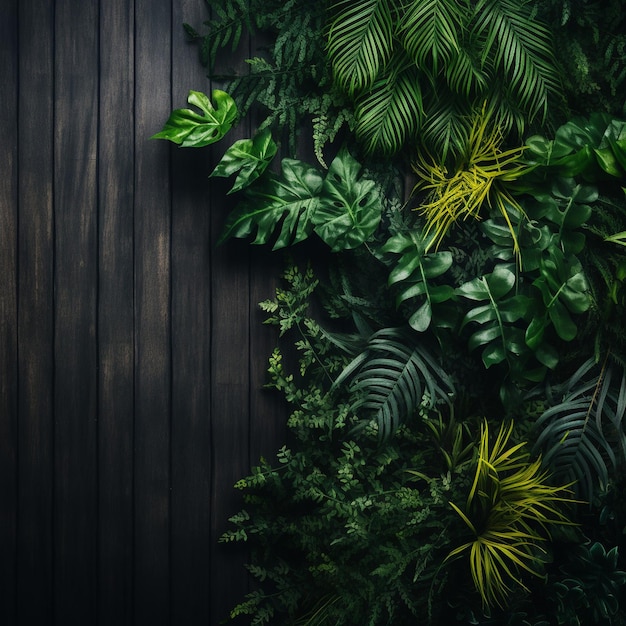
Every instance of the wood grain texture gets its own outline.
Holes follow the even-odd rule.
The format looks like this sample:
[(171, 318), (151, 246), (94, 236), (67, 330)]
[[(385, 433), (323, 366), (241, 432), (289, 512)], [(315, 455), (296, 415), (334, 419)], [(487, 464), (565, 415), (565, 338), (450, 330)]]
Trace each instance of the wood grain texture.
[(54, 53), (54, 15), (51, 3), (45, 7), (37, 0), (21, 0), (19, 31), (19, 224), (19, 366), (19, 477), (17, 602), (20, 624), (47, 624), (53, 614), (53, 553), (54, 431), (54, 259), (53, 221), (54, 183)]
[(54, 396), (55, 424), (54, 577), (55, 620), (66, 626), (94, 623), (96, 619), (97, 545), (94, 521), (97, 517), (97, 370), (96, 309), (98, 282), (97, 233), (98, 217), (97, 195), (98, 51), (98, 3), (57, 0), (55, 4), (55, 102), (54, 171), (55, 266), (55, 379)]
[[(209, 173), (211, 168), (209, 148), (182, 150), (172, 146), (172, 381), (172, 449), (171, 548), (172, 622), (193, 626), (210, 624), (210, 595), (211, 431), (211, 224), (209, 208)], [(182, 23), (201, 24), (206, 17), (206, 7), (195, 0), (186, 0), (174, 3), (172, 42), (172, 95), (175, 107), (184, 106), (189, 89), (206, 92), (210, 86), (198, 61), (198, 49), (187, 42)]]
[[(228, 213), (234, 208), (237, 199), (226, 195), (233, 181), (226, 179), (211, 179), (210, 198), (212, 253), (211, 280), (212, 287), (211, 404), (212, 505), (211, 516), (211, 624), (217, 624), (227, 618), (231, 609), (242, 600), (247, 590), (247, 579), (244, 568), (247, 558), (247, 547), (218, 543), (219, 538), (228, 527), (228, 519), (242, 507), (241, 495), (234, 490), (235, 481), (249, 473), (250, 425), (250, 396), (253, 391), (250, 384), (249, 358), (250, 354), (250, 311), (255, 305), (250, 298), (250, 252), (248, 243), (240, 240), (231, 240), (220, 246), (215, 245)], [(241, 138), (252, 137), (251, 122), (247, 119), (229, 132), (228, 145)], [(248, 55), (246, 49), (240, 49), (236, 55), (228, 55), (227, 62), (229, 69), (245, 67), (244, 60)], [(218, 162), (227, 146), (216, 144), (212, 147), (214, 165)]]
[(99, 346), (98, 408), (99, 412), (98, 441), (98, 626), (125, 626), (133, 623), (133, 528), (134, 362), (134, 101), (134, 2), (129, 0), (101, 3), (100, 20), (100, 71), (99, 142), (98, 146), (99, 258), (98, 334)]
[(18, 433), (17, 412), (18, 395), (17, 388), (17, 242), (18, 228), (17, 205), (18, 155), (18, 139), (15, 121), (17, 116), (17, 88), (18, 82), (17, 65), (18, 43), (17, 3), (12, 0), (4, 3), (0, 9), (0, 84), (4, 88), (0, 102), (0, 216), (0, 312), (0, 372), (7, 372), (0, 379), (0, 555), (0, 619), (4, 624), (16, 620), (16, 588), (15, 584), (17, 563), (16, 541), (17, 535), (17, 489)]
[(135, 0), (135, 185), (134, 231), (135, 259), (135, 368), (134, 489), (135, 524), (134, 531), (134, 584), (135, 622), (158, 626), (170, 623), (170, 428), (171, 406), (171, 319), (170, 315), (171, 247), (171, 219), (169, 146), (164, 142), (151, 141), (149, 137), (160, 129), (171, 109), (171, 4), (169, 0)]
[[(263, 326), (257, 302), (271, 296), (282, 259), (239, 239), (218, 247), (214, 244), (236, 199), (225, 195), (232, 181), (207, 178), (229, 143), (254, 133), (254, 122), (245, 121), (220, 144), (200, 150), (184, 150), (148, 138), (161, 128), (173, 107), (183, 107), (189, 90), (212, 91), (197, 58), (198, 49), (185, 41), (182, 21), (200, 27), (208, 12), (203, 0), (6, 0), (0, 4), (0, 78), (4, 90), (0, 103), (0, 316), (0, 623), (15, 626), (217, 625), (248, 590), (246, 547), (217, 543), (242, 501), (233, 486), (262, 455), (273, 457), (285, 423), (279, 396), (263, 390), (267, 357), (276, 340), (274, 329)], [(254, 44), (237, 57), (240, 63)]]

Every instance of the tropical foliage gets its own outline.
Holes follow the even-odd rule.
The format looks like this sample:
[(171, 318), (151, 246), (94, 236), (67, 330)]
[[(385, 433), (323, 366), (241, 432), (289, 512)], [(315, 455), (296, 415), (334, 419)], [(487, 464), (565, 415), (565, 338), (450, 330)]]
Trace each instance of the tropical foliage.
[[(231, 178), (234, 201), (219, 242), (233, 237), (315, 258), (315, 273), (304, 258), (289, 263), (275, 297), (260, 303), (269, 323), (279, 328), (279, 344), (269, 359), (270, 386), (284, 396), (289, 434), (274, 460), (263, 460), (238, 482), (246, 502), (222, 540), (248, 542), (254, 589), (232, 612), (256, 625), (509, 624), (624, 624), (626, 449), (626, 125), (622, 91), (626, 65), (622, 1), (595, 2), (491, 0), (327, 0), (211, 0), (205, 35), (185, 26), (213, 80), (224, 83), (209, 96), (192, 90), (188, 109), (175, 110), (157, 137), (190, 148), (216, 143), (253, 107), (261, 114), (255, 134), (218, 151), (212, 177)], [(266, 45), (242, 67), (226, 68), (222, 49), (242, 47), (246, 31), (263, 35)]]

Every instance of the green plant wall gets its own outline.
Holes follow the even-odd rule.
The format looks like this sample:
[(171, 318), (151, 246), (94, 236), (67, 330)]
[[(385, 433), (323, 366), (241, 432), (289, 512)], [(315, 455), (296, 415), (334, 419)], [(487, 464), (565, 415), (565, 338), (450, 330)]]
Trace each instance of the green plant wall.
[[(191, 90), (188, 103), (201, 110), (177, 109), (156, 136), (189, 148), (227, 141), (228, 129), (254, 108), (261, 120), (254, 136), (227, 145), (211, 176), (230, 178), (237, 203), (227, 218), (221, 244), (234, 236), (268, 248), (268, 254), (291, 248), (282, 288), (260, 306), (280, 331), (280, 343), (269, 359), (269, 383), (289, 406), (288, 438), (274, 459), (263, 459), (238, 484), (246, 503), (222, 541), (249, 543), (255, 590), (233, 609), (232, 618), (255, 624), (346, 625), (461, 624), (622, 624), (626, 618), (623, 603), (626, 514), (621, 506), (626, 452), (626, 351), (624, 318), (626, 267), (626, 130), (622, 85), (625, 63), (620, 0), (607, 3), (556, 1), (435, 0), (213, 1), (203, 30), (184, 25), (217, 89), (210, 96)], [(263, 33), (268, 45), (249, 58), (247, 71), (215, 75), (216, 59), (246, 40), (247, 33)], [(301, 141), (312, 144), (314, 159), (302, 158)], [(295, 351), (299, 361), (290, 369), (283, 355)]]

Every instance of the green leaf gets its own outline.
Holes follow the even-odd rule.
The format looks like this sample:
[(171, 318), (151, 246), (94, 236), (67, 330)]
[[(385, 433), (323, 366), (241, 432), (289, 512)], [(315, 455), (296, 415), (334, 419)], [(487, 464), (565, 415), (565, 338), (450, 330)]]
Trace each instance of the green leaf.
[(474, 307), (467, 312), (461, 324), (461, 329), (471, 323), (479, 324), (480, 328), (471, 334), (468, 341), (470, 352), (483, 346), (482, 359), (486, 369), (506, 360), (512, 368), (511, 360), (527, 351), (523, 330), (515, 326), (518, 321), (524, 319), (530, 310), (531, 300), (526, 296), (519, 294), (504, 298), (514, 286), (516, 281), (514, 273), (502, 265), (498, 265), (490, 275), (479, 277), (457, 288), (456, 293), (468, 299), (485, 303)]
[(591, 358), (580, 366), (578, 370), (564, 383), (551, 391), (548, 397), (554, 399), (552, 405), (537, 419), (536, 428), (538, 435), (534, 450), (542, 453), (544, 463), (551, 468), (556, 478), (576, 483), (575, 488), (580, 496), (592, 502), (596, 490), (606, 488), (609, 478), (609, 467), (614, 470), (626, 451), (626, 435), (624, 429), (626, 386), (626, 377), (623, 369), (605, 363), (602, 367)]
[(320, 193), (322, 189), (323, 179), (318, 170), (300, 161), (291, 159), (283, 159), (281, 176), (270, 175), (266, 178), (263, 185), (251, 187), (247, 191), (247, 200), (236, 207), (229, 216), (219, 242), (231, 237), (243, 238), (255, 233), (254, 244), (265, 244), (276, 234), (276, 240), (272, 249), (277, 249), (300, 242), (308, 237), (313, 228), (312, 217), (318, 206)]
[(559, 337), (567, 342), (575, 338), (577, 331), (576, 325), (572, 319), (570, 313), (581, 314), (589, 309), (591, 302), (588, 284), (579, 261), (572, 255), (566, 257), (560, 249), (552, 246), (547, 250), (547, 256), (542, 260), (539, 277), (533, 282), (533, 286), (539, 289), (549, 317)]
[(457, 293), (467, 298), (474, 300), (481, 300), (490, 299), (497, 300), (508, 293), (515, 284), (515, 276), (513, 272), (499, 264), (490, 275), (483, 277), (479, 277), (461, 286), (457, 289)]
[(273, 141), (270, 130), (266, 129), (251, 139), (243, 139), (237, 141), (229, 147), (224, 155), (213, 171), (210, 176), (228, 177), (235, 173), (239, 172), (229, 194), (240, 190), (254, 182), (265, 170), (277, 152), (277, 144)]
[(334, 386), (338, 387), (347, 383), (350, 390), (357, 397), (350, 409), (360, 415), (365, 425), (372, 419), (377, 423), (379, 438), (383, 441), (391, 437), (400, 425), (413, 416), (427, 393), (431, 407), (440, 400), (449, 401), (454, 392), (451, 380), (440, 365), (424, 346), (422, 342), (416, 343), (414, 334), (409, 329), (385, 328), (373, 334), (369, 340), (367, 349), (353, 360), (335, 381)]
[(392, 56), (394, 39), (393, 35), (394, 21), (393, 17), (394, 3), (390, 0), (362, 0), (358, 2), (334, 2), (338, 11), (332, 18), (328, 33), (328, 54), (332, 67), (334, 79), (341, 89), (352, 96), (369, 88), (374, 82)]
[[(425, 331), (430, 325), (433, 318), (434, 307), (453, 298), (455, 289), (449, 285), (438, 285), (430, 282), (445, 274), (452, 265), (453, 261), (452, 254), (448, 251), (424, 253), (428, 244), (415, 232), (397, 234), (389, 239), (382, 248), (382, 252), (400, 254), (400, 258), (390, 273), (388, 281), (389, 285), (398, 285), (400, 290), (396, 299), (397, 305), (415, 298), (420, 298), (418, 307), (410, 316), (409, 323), (413, 329), (419, 332)], [(425, 300), (421, 303), (421, 296), (425, 296)]]
[(359, 176), (361, 166), (344, 147), (331, 164), (323, 184), (318, 205), (312, 219), (317, 235), (335, 251), (355, 248), (365, 242), (376, 229), (380, 221), (382, 209), (381, 199), (373, 181)]
[(401, 23), (399, 33), (403, 45), (414, 62), (419, 67), (427, 69), (432, 77), (436, 77), (441, 66), (448, 67), (460, 52), (458, 40), (467, 19), (460, 4), (455, 0), (422, 0), (424, 1), (410, 3)]
[(398, 152), (410, 138), (415, 136), (424, 117), (422, 102), (422, 92), (419, 79), (415, 69), (400, 56), (372, 86), (370, 90), (358, 97), (355, 104), (355, 134), (367, 154), (378, 154), (390, 156)]
[(188, 103), (199, 108), (202, 112), (201, 115), (190, 109), (178, 109), (174, 110), (160, 132), (152, 136), (153, 139), (166, 139), (184, 147), (202, 147), (219, 141), (231, 128), (237, 116), (237, 108), (235, 102), (231, 96), (223, 91), (216, 89), (212, 91), (212, 97), (215, 103), (215, 109), (208, 96), (201, 92), (189, 91)]
[(483, 63), (489, 62), (504, 75), (507, 87), (517, 104), (527, 111), (530, 119), (539, 116), (545, 116), (550, 92), (559, 90), (559, 78), (555, 69), (550, 33), (546, 27), (537, 20), (531, 19), (526, 4), (511, 0), (479, 0), (474, 9), (476, 17), (473, 33), (483, 44)]

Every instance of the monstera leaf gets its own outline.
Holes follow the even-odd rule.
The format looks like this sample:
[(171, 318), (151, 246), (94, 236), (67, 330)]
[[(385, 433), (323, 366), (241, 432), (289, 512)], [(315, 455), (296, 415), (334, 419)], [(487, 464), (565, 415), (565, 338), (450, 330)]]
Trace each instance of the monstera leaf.
[(282, 163), (282, 171), (281, 176), (270, 175), (262, 185), (248, 189), (247, 200), (241, 204), (230, 214), (219, 242), (231, 237), (243, 238), (255, 233), (254, 244), (266, 244), (277, 234), (273, 249), (279, 249), (306, 239), (312, 231), (313, 225), (311, 219), (319, 203), (319, 197), (324, 179), (318, 170), (298, 160), (284, 159)]
[(572, 255), (566, 257), (558, 247), (551, 246), (541, 264), (539, 277), (532, 284), (540, 290), (548, 317), (545, 321), (550, 320), (560, 338), (566, 341), (571, 341), (576, 337), (577, 327), (570, 314), (582, 314), (589, 309), (591, 302), (588, 284), (580, 262)]
[(381, 199), (373, 181), (359, 176), (361, 165), (343, 148), (331, 164), (322, 188), (320, 200), (312, 219), (317, 235), (335, 251), (356, 248), (369, 238), (380, 222), (382, 207)]
[(409, 318), (409, 323), (411, 327), (419, 332), (423, 332), (430, 326), (433, 316), (433, 310), (439, 304), (450, 300), (454, 295), (454, 288), (450, 285), (435, 285), (431, 281), (445, 274), (452, 265), (453, 261), (451, 252), (444, 251), (425, 253), (426, 244), (417, 232), (397, 234), (389, 239), (383, 247), (381, 251), (401, 255), (399, 260), (390, 273), (388, 284), (399, 286), (400, 290), (395, 301), (399, 305), (406, 301), (416, 300), (416, 309)]
[(504, 361), (513, 356), (523, 354), (526, 349), (523, 330), (513, 324), (525, 317), (528, 312), (531, 302), (529, 298), (523, 295), (508, 296), (516, 283), (515, 274), (502, 264), (496, 266), (493, 272), (486, 276), (476, 278), (457, 288), (456, 293), (468, 299), (481, 303), (466, 314), (461, 327), (473, 323), (481, 326), (468, 338), (470, 351), (483, 346), (482, 359), (486, 368)]
[(216, 105), (215, 108), (208, 96), (201, 92), (190, 91), (188, 97), (188, 103), (199, 108), (202, 112), (202, 115), (190, 109), (176, 109), (172, 113), (161, 131), (153, 136), (154, 139), (166, 139), (184, 147), (202, 147), (218, 141), (230, 130), (237, 116), (237, 107), (231, 96), (218, 89), (212, 91), (212, 97)]
[(266, 129), (251, 139), (241, 139), (231, 145), (213, 171), (210, 176), (227, 177), (239, 172), (229, 194), (238, 191), (254, 182), (265, 170), (277, 152), (277, 145), (273, 140), (270, 131)]

